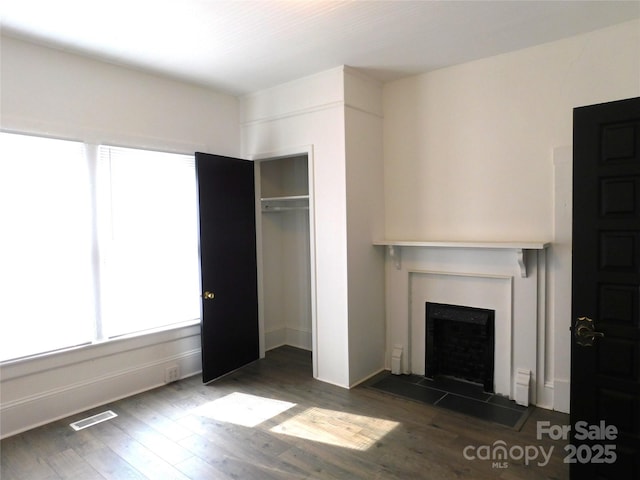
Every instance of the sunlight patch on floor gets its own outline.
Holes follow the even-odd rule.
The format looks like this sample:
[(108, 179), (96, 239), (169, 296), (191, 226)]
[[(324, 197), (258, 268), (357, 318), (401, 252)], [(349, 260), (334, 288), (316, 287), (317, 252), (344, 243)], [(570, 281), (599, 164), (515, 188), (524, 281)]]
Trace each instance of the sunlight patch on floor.
[(196, 415), (234, 424), (247, 427), (254, 427), (269, 419), (274, 417), (296, 405), (297, 404), (238, 392), (235, 392), (202, 405), (194, 409), (192, 413)]
[(400, 423), (378, 418), (359, 415), (333, 410), (329, 410), (315, 407), (310, 408), (270, 429), (271, 432), (293, 436), (304, 439), (356, 450), (367, 450), (395, 428)]

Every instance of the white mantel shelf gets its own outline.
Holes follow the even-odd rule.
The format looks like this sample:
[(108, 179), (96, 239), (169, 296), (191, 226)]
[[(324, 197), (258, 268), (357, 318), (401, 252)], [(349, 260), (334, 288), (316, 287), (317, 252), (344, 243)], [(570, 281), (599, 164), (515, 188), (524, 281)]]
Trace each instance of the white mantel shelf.
[(512, 242), (488, 242), (466, 241), (420, 241), (398, 240), (380, 240), (373, 242), (373, 245), (383, 246), (387, 246), (390, 257), (394, 259), (396, 268), (400, 270), (400, 252), (396, 247), (446, 248), (477, 249), (492, 249), (515, 250), (517, 257), (517, 261), (520, 268), (522, 279), (527, 277), (525, 254), (526, 250), (543, 250), (550, 246), (550, 242), (522, 242), (518, 241)]
[(399, 246), (408, 247), (431, 247), (454, 248), (469, 248), (492, 249), (516, 249), (539, 250), (547, 248), (551, 243), (545, 242), (521, 242), (517, 241), (511, 242), (497, 242), (457, 241), (419, 241), (397, 240), (382, 240), (373, 242), (374, 245)]

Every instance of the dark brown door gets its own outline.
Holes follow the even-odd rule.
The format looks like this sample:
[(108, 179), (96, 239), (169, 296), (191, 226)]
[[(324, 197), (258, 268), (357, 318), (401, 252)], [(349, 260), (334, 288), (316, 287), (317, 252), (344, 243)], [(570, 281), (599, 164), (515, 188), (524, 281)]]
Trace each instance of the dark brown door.
[(203, 381), (208, 382), (249, 363), (259, 358), (256, 244), (254, 170), (253, 162), (227, 157), (200, 153), (196, 153), (200, 220), (201, 285), (202, 291), (201, 329)]
[(572, 479), (640, 479), (640, 98), (614, 102), (574, 109), (573, 250), (571, 385), (571, 442), (567, 452)]

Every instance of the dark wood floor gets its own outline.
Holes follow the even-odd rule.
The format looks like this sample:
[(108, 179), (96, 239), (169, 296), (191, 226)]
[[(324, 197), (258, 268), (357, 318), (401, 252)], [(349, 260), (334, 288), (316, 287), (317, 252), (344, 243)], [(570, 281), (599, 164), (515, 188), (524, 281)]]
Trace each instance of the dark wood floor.
[[(190, 378), (86, 412), (4, 440), (0, 443), (2, 480), (75, 479), (199, 479), (403, 479), (568, 479), (568, 470), (563, 462), (564, 443), (536, 439), (536, 421), (547, 420), (554, 424), (568, 424), (568, 416), (536, 408), (520, 431), (507, 428), (363, 387), (347, 390), (312, 379), (310, 353), (289, 347), (283, 347), (267, 353), (266, 358), (207, 386), (202, 385), (198, 377)], [(496, 441), (503, 441), (516, 457), (520, 451), (554, 447), (550, 462), (545, 466), (538, 465), (542, 457), (528, 463), (510, 458), (499, 468), (489, 460), (466, 460), (463, 453), (468, 445), (467, 453), (490, 450)], [(108, 409), (113, 410), (119, 417), (77, 432), (69, 428), (69, 423)]]

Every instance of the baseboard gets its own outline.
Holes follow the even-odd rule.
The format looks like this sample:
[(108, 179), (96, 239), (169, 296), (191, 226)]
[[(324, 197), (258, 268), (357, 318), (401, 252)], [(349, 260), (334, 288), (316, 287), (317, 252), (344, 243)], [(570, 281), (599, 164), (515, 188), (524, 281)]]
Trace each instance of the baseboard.
[(286, 328), (286, 344), (302, 349), (307, 350), (312, 350), (312, 345), (311, 332), (308, 331), (290, 328)]
[(566, 413), (570, 413), (570, 380), (560, 380), (556, 379), (554, 382), (554, 396), (553, 409), (560, 412)]
[(390, 371), (390, 370), (383, 367), (378, 370), (377, 370), (361, 379), (354, 382), (349, 386), (350, 389), (355, 387), (365, 382), (384, 371)]
[(287, 327), (284, 327), (272, 330), (268, 332), (265, 332), (265, 350), (271, 350), (280, 346), (287, 345), (293, 346), (305, 350), (312, 350), (312, 345), (311, 332)]
[(102, 405), (164, 385), (165, 371), (167, 366), (178, 365), (181, 379), (197, 374), (201, 369), (201, 349), (195, 349), (166, 357), (80, 382), (76, 382), (9, 402), (3, 403), (0, 407), (0, 438), (4, 438), (72, 415)]
[(265, 332), (265, 351), (271, 350), (278, 347), (286, 344), (286, 329), (284, 327)]

